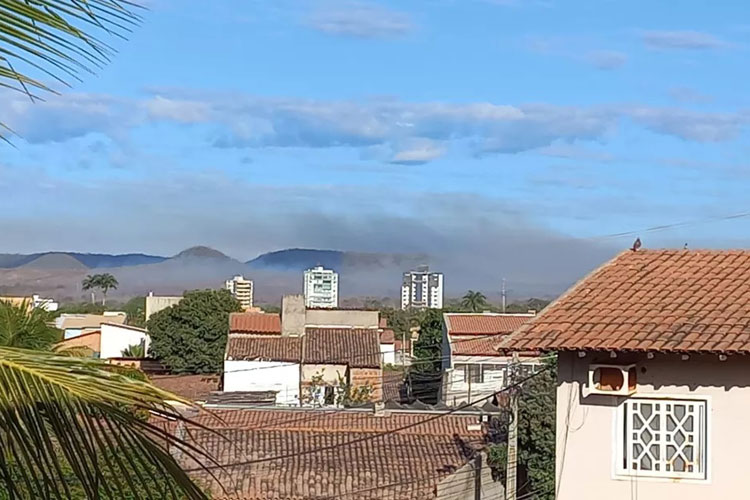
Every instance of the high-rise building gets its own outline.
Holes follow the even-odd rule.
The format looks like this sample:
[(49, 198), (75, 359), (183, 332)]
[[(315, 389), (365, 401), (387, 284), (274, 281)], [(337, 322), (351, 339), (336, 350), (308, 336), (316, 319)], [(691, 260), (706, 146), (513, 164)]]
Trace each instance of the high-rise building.
[(415, 270), (403, 273), (401, 304), (402, 309), (415, 308), (424, 308), (441, 309), (443, 306), (443, 274), (436, 272), (430, 272), (428, 266), (420, 266)]
[(246, 310), (252, 308), (253, 304), (253, 280), (247, 280), (241, 275), (239, 275), (225, 282), (225, 287), (241, 304), (242, 308)]
[(304, 288), (305, 306), (308, 308), (334, 308), (338, 307), (338, 273), (332, 270), (325, 269), (321, 266), (317, 266), (304, 272)]

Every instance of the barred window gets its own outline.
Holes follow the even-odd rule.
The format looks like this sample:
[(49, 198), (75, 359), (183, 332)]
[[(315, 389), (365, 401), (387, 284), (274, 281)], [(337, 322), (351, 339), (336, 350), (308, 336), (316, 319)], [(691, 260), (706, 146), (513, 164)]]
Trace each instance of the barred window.
[(705, 479), (707, 471), (706, 463), (707, 415), (707, 401), (633, 398), (624, 402), (624, 441), (621, 452), (620, 472), (625, 475), (676, 478)]

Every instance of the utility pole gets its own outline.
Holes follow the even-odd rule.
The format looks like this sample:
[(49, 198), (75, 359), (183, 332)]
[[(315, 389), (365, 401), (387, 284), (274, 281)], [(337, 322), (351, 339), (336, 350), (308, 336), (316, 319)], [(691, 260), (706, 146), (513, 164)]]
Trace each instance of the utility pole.
[(481, 452), (476, 452), (474, 459), (474, 500), (481, 500), (482, 496), (482, 460), (482, 456)]
[(509, 391), (511, 414), (509, 425), (507, 451), (505, 500), (516, 500), (517, 496), (517, 457), (518, 435), (518, 396), (520, 392), (518, 387), (512, 386), (517, 382), (518, 364), (518, 354), (514, 352), (509, 369), (510, 387)]
[(505, 287), (506, 281), (504, 277), (502, 280), (501, 299), (502, 309), (502, 313), (506, 313), (506, 285)]

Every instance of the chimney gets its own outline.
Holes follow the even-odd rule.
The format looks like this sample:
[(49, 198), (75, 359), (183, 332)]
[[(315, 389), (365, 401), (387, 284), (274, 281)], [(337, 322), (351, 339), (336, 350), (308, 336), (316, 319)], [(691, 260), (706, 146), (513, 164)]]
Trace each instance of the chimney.
[(281, 330), (282, 336), (300, 336), (304, 334), (306, 317), (305, 302), (303, 295), (287, 295), (282, 297), (281, 320)]

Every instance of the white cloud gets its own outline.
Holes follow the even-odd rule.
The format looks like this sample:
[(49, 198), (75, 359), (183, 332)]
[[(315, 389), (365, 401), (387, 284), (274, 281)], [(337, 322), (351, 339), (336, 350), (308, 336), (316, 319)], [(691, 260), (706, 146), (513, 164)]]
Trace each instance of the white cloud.
[(390, 163), (409, 165), (424, 164), (441, 157), (445, 154), (445, 147), (437, 142), (427, 139), (417, 138), (400, 145), (401, 149), (395, 152), (391, 158)]
[(404, 36), (414, 29), (408, 14), (368, 3), (360, 2), (335, 2), (326, 5), (316, 10), (307, 21), (308, 25), (314, 29), (329, 34), (356, 38), (375, 39), (394, 38)]
[(596, 68), (603, 70), (612, 70), (617, 69), (625, 65), (628, 60), (628, 56), (622, 52), (601, 50), (599, 51), (594, 51), (587, 54), (586, 58), (587, 62)]
[(646, 31), (641, 34), (642, 41), (649, 47), (653, 48), (662, 49), (706, 50), (726, 48), (730, 46), (729, 43), (711, 34), (697, 31)]

